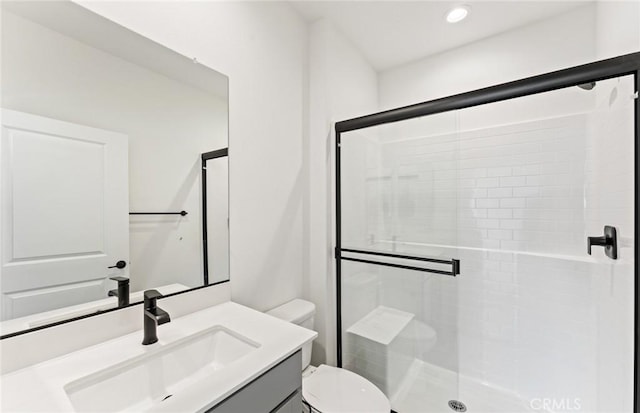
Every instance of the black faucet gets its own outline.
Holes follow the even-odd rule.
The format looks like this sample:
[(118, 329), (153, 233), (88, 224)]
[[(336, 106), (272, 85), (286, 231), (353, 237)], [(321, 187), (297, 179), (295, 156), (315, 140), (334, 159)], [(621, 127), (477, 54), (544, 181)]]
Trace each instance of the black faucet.
[(144, 337), (142, 343), (144, 345), (152, 344), (158, 341), (157, 332), (157, 326), (171, 321), (168, 313), (157, 307), (156, 300), (159, 298), (164, 296), (156, 290), (146, 290), (144, 293), (144, 308), (143, 312), (144, 330)]
[(109, 278), (112, 280), (117, 281), (118, 285), (117, 286), (117, 290), (111, 290), (108, 292), (108, 296), (114, 296), (118, 297), (118, 308), (123, 307), (129, 305), (130, 301), (129, 296), (129, 278), (117, 276)]

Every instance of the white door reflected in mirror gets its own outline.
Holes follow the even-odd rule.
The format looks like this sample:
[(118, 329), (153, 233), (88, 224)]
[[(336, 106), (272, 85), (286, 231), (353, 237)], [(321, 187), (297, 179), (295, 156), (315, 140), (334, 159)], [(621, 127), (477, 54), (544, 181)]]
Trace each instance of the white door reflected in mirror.
[(127, 135), (15, 111), (2, 110), (2, 157), (2, 255), (0, 307), (1, 319), (5, 320), (104, 298), (110, 286), (108, 278), (115, 275), (128, 275), (128, 268), (107, 268), (119, 260), (129, 261), (128, 214), (128, 152)]

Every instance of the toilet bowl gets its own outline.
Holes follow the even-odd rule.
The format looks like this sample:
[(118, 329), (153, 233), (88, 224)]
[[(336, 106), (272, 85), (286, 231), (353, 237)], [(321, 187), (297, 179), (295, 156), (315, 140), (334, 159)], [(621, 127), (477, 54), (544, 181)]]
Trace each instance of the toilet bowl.
[[(391, 409), (390, 402), (383, 392), (372, 383), (360, 375), (344, 369), (325, 365), (314, 367), (310, 366), (312, 342), (302, 347), (302, 367), (303, 371), (302, 388), (303, 402), (311, 412), (334, 413), (389, 413)], [(315, 309), (315, 304), (299, 299), (295, 299), (267, 312), (270, 315), (309, 329), (313, 329)]]

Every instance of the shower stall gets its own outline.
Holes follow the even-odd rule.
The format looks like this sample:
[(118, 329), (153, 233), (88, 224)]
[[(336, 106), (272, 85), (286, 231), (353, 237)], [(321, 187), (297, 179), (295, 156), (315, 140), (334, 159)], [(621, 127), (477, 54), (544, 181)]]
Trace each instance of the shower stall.
[(630, 412), (638, 412), (636, 371), (638, 307), (638, 188), (640, 52), (487, 88), (336, 123), (336, 267), (338, 364), (367, 378), (387, 394), (395, 412)]

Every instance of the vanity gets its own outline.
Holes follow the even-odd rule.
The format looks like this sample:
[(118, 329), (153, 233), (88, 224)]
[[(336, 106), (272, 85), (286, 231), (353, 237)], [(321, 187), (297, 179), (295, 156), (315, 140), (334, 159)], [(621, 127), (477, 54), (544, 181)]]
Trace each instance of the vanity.
[(301, 412), (301, 347), (315, 338), (316, 333), (229, 301), (179, 317), (164, 325), (158, 327), (159, 342), (146, 346), (141, 345), (142, 331), (137, 331), (5, 374), (2, 378), (2, 411), (112, 412), (116, 411), (183, 412)]

